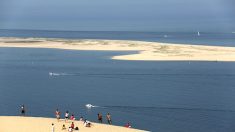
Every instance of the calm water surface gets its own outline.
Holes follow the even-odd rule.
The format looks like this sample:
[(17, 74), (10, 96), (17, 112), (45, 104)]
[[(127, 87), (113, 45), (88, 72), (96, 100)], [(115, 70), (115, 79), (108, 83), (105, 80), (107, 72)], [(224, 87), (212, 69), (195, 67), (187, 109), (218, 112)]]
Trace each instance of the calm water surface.
[[(235, 63), (215, 62), (162, 62), (128, 61), (110, 60), (109, 57), (114, 55), (127, 54), (129, 52), (107, 52), (85, 51), (72, 51), (48, 49), (0, 48), (0, 115), (18, 115), (20, 105), (25, 104), (27, 108), (27, 114), (31, 116), (35, 116), (54, 117), (55, 108), (59, 108), (63, 115), (67, 109), (77, 117), (82, 116), (92, 121), (96, 121), (97, 113), (100, 112), (105, 116), (108, 111), (112, 114), (113, 124), (121, 126), (128, 122), (135, 128), (153, 131), (164, 132), (235, 132)], [(89, 110), (84, 106), (89, 103), (94, 105), (101, 106)], [(57, 76), (50, 76), (48, 72), (53, 72)]]
[(174, 43), (187, 44), (208, 45), (233, 46), (235, 46), (235, 33), (227, 32), (228, 33), (210, 32), (200, 32), (200, 36), (198, 36), (198, 32), (142, 32), (120, 31), (56, 31), (34, 30), (6, 30), (0, 29), (0, 37), (29, 37), (52, 38), (56, 38), (77, 39), (98, 39), (119, 40), (129, 40), (148, 41), (159, 42)]

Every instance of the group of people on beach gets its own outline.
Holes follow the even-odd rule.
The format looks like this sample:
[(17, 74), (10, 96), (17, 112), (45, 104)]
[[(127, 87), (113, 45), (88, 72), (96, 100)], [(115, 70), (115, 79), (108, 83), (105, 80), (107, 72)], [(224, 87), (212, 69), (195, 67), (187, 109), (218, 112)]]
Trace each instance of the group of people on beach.
[[(76, 119), (73, 113), (70, 117), (70, 115), (69, 111), (66, 111), (64, 117), (65, 117), (64, 120), (66, 124), (68, 121), (68, 120), (73, 121), (77, 120)], [(80, 121), (82, 121), (85, 127), (91, 127), (92, 123), (91, 125), (91, 122), (86, 119), (83, 119), (82, 115), (79, 120)], [(56, 108), (55, 115), (55, 116), (58, 122), (60, 121), (61, 117), (61, 112), (57, 109)], [(69, 132), (72, 132), (73, 130), (77, 130), (80, 128), (76, 127), (75, 128), (74, 122), (72, 122), (68, 129)], [(65, 130), (66, 129), (65, 124), (63, 124), (62, 129), (63, 130)]]
[[(67, 122), (69, 120), (75, 120), (76, 119), (73, 113), (69, 118), (70, 113), (69, 115), (69, 111), (66, 111), (65, 114), (64, 118), (65, 116), (65, 122)], [(55, 115), (58, 121), (60, 120), (61, 116), (61, 114), (59, 110), (57, 109), (56, 108)], [(111, 116), (110, 113), (107, 113), (106, 117), (107, 121), (108, 124), (112, 124)], [(98, 113), (98, 121), (99, 123), (103, 123), (103, 118), (101, 113)], [(83, 117), (81, 116), (79, 120), (82, 121), (83, 121)]]
[[(65, 116), (65, 119), (64, 119), (66, 123), (68, 120), (75, 120), (76, 119), (73, 113), (69, 118), (70, 113), (68, 112), (70, 111), (66, 111), (65, 114), (64, 118)], [(55, 115), (58, 121), (58, 123), (61, 118), (61, 112), (57, 109), (56, 108)], [(81, 116), (79, 120), (79, 121), (83, 121), (83, 117)]]
[[(69, 111), (66, 111), (64, 117), (65, 117), (64, 120), (66, 124), (68, 121), (69, 120), (74, 121), (76, 119), (73, 113), (70, 117), (70, 115)], [(56, 108), (55, 115), (55, 116), (58, 122), (60, 121), (61, 117), (61, 112), (57, 109)], [(72, 132), (74, 130), (78, 130), (78, 127), (75, 127), (74, 122), (72, 122), (68, 129), (69, 132)], [(62, 130), (66, 130), (65, 124), (62, 125)], [(83, 121), (83, 117), (80, 117), (80, 121)]]
[[(66, 111), (64, 117), (65, 124), (66, 123), (68, 123), (70, 119), (70, 121), (75, 121), (76, 119), (74, 115), (75, 114), (71, 114), (71, 117), (69, 111)], [(83, 119), (82, 115), (79, 119), (79, 121), (82, 121), (85, 127), (91, 127), (91, 122), (86, 119)], [(79, 128), (75, 126), (74, 122), (72, 122), (68, 129), (68, 132), (72, 132), (74, 130), (79, 130)], [(60, 113), (59, 109), (56, 109), (55, 114), (55, 116), (58, 122), (60, 121), (61, 117), (61, 111)], [(25, 105), (21, 105), (20, 110), (21, 108), (21, 115), (25, 117), (26, 111)], [(111, 115), (110, 113), (107, 113), (106, 118), (108, 124), (112, 124)], [(99, 113), (97, 114), (98, 120), (99, 123), (103, 123), (103, 117), (101, 113)], [(131, 127), (129, 122), (124, 126), (128, 128), (130, 128)], [(62, 130), (66, 130), (67, 129), (64, 123), (62, 126)], [(54, 124), (52, 122), (52, 132), (55, 132)]]
[[(110, 113), (107, 113), (106, 117), (107, 121), (108, 124), (112, 124), (111, 116)], [(101, 113), (99, 113), (97, 114), (98, 118), (98, 122), (100, 123), (103, 123), (103, 118)], [(128, 122), (128, 123), (124, 125), (124, 127), (129, 128), (131, 128), (130, 122)]]
[[(70, 113), (69, 115), (69, 111), (66, 111), (65, 114), (65, 122), (66, 122), (70, 119), (71, 120), (75, 120), (75, 117), (73, 113), (69, 118)], [(58, 121), (59, 121), (61, 116), (59, 115), (61, 114), (59, 110), (57, 109), (56, 108), (55, 115)]]
[[(106, 117), (107, 121), (108, 124), (112, 124), (111, 116), (110, 113), (107, 113)], [(98, 121), (99, 123), (103, 123), (103, 118), (101, 113), (98, 113), (97, 115), (98, 117)]]

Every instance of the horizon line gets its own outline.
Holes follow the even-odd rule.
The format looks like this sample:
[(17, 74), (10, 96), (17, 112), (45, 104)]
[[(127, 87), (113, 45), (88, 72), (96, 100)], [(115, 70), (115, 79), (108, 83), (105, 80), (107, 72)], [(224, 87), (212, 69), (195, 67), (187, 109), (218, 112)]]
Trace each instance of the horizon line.
[(230, 31), (223, 31), (219, 32), (211, 31), (203, 31), (197, 30), (191, 31), (193, 30), (189, 31), (184, 31), (186, 30), (178, 31), (149, 31), (145, 30), (147, 31), (139, 30), (69, 30), (53, 29), (15, 29), (11, 28), (13, 29), (9, 28), (0, 28), (0, 30), (17, 30), (32, 31), (44, 31), (59, 32), (152, 32), (159, 33), (163, 32), (166, 33), (166, 32), (170, 33), (174, 33), (178, 32), (182, 33), (186, 33), (190, 32), (192, 33), (196, 32), (195, 33), (199, 32), (210, 33), (234, 33), (233, 31), (229, 32)]

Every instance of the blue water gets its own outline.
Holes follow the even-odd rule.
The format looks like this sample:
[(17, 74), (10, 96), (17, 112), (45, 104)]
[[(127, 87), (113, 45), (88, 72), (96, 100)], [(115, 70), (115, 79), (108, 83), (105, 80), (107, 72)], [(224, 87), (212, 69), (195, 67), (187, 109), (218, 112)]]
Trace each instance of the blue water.
[[(82, 116), (92, 121), (96, 122), (97, 113), (100, 112), (104, 115), (108, 112), (112, 114), (113, 124), (122, 126), (129, 121), (134, 128), (136, 128), (153, 131), (164, 132), (235, 132), (235, 63), (215, 62), (159, 62), (129, 61), (109, 60), (110, 56), (122, 54), (127, 54), (130, 52), (108, 52), (86, 51), (71, 51), (52, 49), (35, 49), (13, 48), (0, 48), (0, 115), (19, 115), (19, 105), (25, 104), (27, 108), (27, 114), (31, 116), (35, 116), (54, 117), (54, 112), (57, 107), (63, 114), (67, 109), (77, 117)], [(86, 109), (85, 104), (91, 104), (99, 106), (90, 110)], [(56, 76), (49, 76), (50, 72), (54, 72)]]
[(56, 31), (34, 30), (8, 30), (0, 29), (0, 37), (33, 37), (52, 38), (56, 38), (77, 39), (100, 39), (121, 40), (130, 40), (151, 41), (163, 42), (174, 43), (191, 44), (208, 45), (212, 45), (231, 46), (235, 46), (235, 34), (233, 33), (228, 33), (200, 32), (200, 36), (199, 37), (197, 32), (139, 32), (117, 31)]
[[(7, 48), (0, 48), (0, 115), (18, 115), (20, 105), (25, 104), (27, 108), (27, 114), (33, 116), (54, 117), (54, 112), (57, 107), (63, 114), (67, 109), (77, 117), (82, 116), (92, 121), (96, 122), (97, 113), (100, 112), (105, 116), (108, 112), (112, 114), (113, 124), (122, 126), (128, 122), (135, 128), (153, 131), (162, 132), (235, 132), (235, 62), (166, 62), (132, 61), (110, 60), (110, 56), (132, 53), (131, 52), (89, 51), (70, 51), (54, 49)], [(16, 30), (0, 30), (0, 37), (32, 37), (55, 38), (80, 39), (110, 39), (133, 40), (199, 44), (230, 46), (235, 46), (235, 34), (229, 33), (201, 33), (201, 36), (197, 36), (197, 33), (141, 32), (80, 32), (58, 31)], [(84, 105), (91, 104), (98, 106), (89, 110)], [(54, 76), (48, 74), (52, 72)]]

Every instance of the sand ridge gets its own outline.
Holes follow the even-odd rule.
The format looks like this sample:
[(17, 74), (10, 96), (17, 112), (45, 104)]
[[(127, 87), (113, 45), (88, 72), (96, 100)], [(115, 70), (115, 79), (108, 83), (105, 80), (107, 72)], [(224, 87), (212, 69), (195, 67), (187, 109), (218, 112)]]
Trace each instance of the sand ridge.
[(178, 44), (165, 43), (153, 42), (133, 41), (123, 40), (88, 40), (84, 39), (76, 40), (67, 39), (39, 38), (22, 38), (2, 37), (0, 40), (0, 47), (10, 47), (33, 48), (51, 48), (73, 50), (91, 50), (114, 51), (138, 51), (137, 53), (115, 56), (111, 57), (111, 59), (124, 60), (132, 60), (153, 61), (217, 61), (235, 61), (235, 47), (211, 46), (200, 45)]
[[(12, 116), (0, 116), (0, 132), (52, 132), (52, 125), (50, 124), (54, 123), (55, 128), (55, 132), (68, 132), (68, 128), (71, 124), (72, 121), (68, 121), (66, 124), (64, 120), (61, 119), (58, 123), (57, 119), (50, 118), (36, 117), (32, 117)], [(73, 121), (75, 125), (75, 127), (79, 127), (79, 131), (75, 131), (75, 130), (72, 132), (143, 132), (145, 131), (131, 128), (126, 128), (121, 126), (117, 126), (104, 124), (92, 123), (92, 126), (90, 127), (86, 127), (84, 126), (82, 121)], [(65, 124), (66, 128), (66, 130), (62, 130), (62, 125)]]

